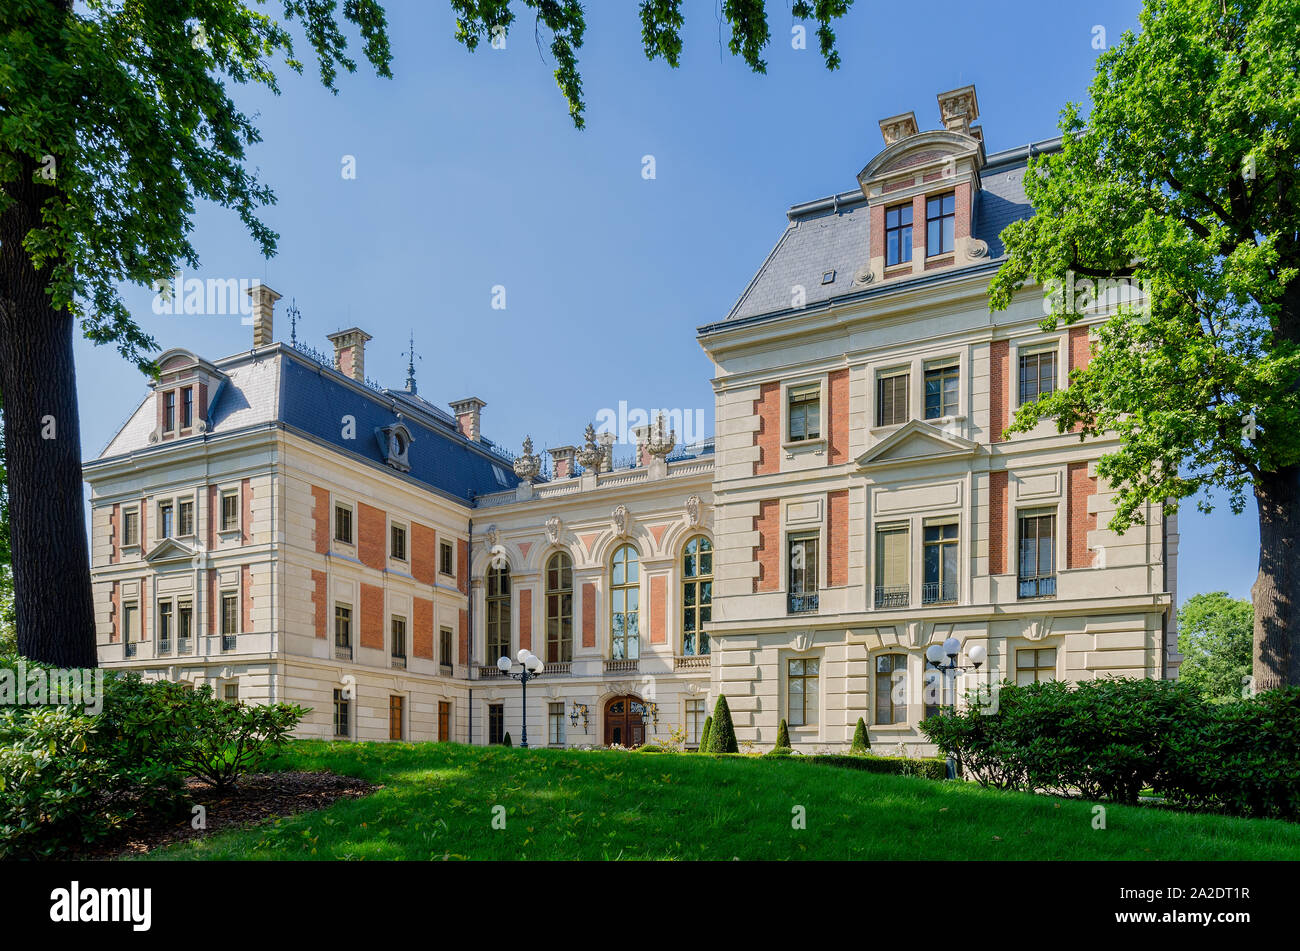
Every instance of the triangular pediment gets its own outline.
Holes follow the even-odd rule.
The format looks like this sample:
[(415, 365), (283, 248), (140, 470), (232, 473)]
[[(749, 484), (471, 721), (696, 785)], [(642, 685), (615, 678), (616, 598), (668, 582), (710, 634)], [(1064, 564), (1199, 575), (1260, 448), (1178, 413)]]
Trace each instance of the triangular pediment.
[(974, 455), (979, 449), (978, 443), (947, 433), (928, 423), (914, 419), (905, 424), (859, 457), (856, 461), (859, 470), (894, 465), (923, 462)]
[(165, 538), (156, 545), (145, 557), (146, 563), (159, 563), (192, 559), (196, 553), (196, 549), (186, 545), (172, 538)]

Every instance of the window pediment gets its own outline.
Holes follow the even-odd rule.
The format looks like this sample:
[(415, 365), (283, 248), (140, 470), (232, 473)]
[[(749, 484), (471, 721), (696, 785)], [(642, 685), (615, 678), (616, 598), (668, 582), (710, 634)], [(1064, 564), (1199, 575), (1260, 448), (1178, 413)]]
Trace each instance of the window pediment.
[(913, 419), (868, 450), (855, 461), (859, 471), (894, 465), (931, 461), (949, 457), (973, 456), (979, 450), (979, 443), (946, 433), (924, 421)]

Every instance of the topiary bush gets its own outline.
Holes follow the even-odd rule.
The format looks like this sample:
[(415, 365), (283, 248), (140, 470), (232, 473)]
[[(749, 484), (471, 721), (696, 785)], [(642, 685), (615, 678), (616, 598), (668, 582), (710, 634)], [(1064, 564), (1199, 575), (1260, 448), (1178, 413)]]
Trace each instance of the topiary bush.
[(850, 753), (857, 755), (864, 755), (870, 752), (870, 743), (864, 718), (859, 717), (855, 729), (850, 748)]
[(705, 751), (712, 753), (738, 753), (739, 749), (729, 709), (725, 695), (719, 695), (712, 718), (712, 725), (709, 737), (709, 741)]
[(778, 731), (776, 745), (776, 749), (790, 749), (791, 747), (787, 723), (785, 719), (780, 719), (778, 726)]
[(711, 715), (706, 718), (702, 728), (697, 748), (698, 752), (706, 752), (708, 749), (708, 743), (711, 731), (713, 720)]
[(502, 745), (508, 747), (512, 747), (513, 745), (512, 740), (510, 735), (507, 731), (503, 736)]

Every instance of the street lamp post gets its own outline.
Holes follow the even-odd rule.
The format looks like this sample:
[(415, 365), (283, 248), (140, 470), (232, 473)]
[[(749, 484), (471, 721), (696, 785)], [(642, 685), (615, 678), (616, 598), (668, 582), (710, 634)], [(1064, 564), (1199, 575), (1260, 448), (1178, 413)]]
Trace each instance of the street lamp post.
[(516, 657), (522, 669), (517, 672), (512, 671), (512, 663), (509, 657), (505, 656), (500, 657), (497, 663), (498, 668), (503, 674), (519, 681), (522, 689), (522, 717), (521, 748), (528, 748), (527, 731), (527, 713), (526, 686), (528, 681), (541, 675), (544, 668), (543, 662), (529, 650), (521, 648)]
[[(955, 713), (955, 681), (956, 671), (978, 670), (987, 658), (987, 649), (981, 644), (976, 644), (967, 650), (967, 657), (970, 663), (965, 665), (958, 664), (957, 659), (961, 649), (961, 643), (956, 637), (945, 639), (942, 645), (932, 644), (926, 649), (926, 657), (930, 665), (942, 673), (945, 689), (951, 678), (952, 689), (949, 694), (950, 712)], [(951, 754), (946, 757), (947, 779), (956, 779), (955, 761)], [(942, 705), (942, 695), (939, 699)]]

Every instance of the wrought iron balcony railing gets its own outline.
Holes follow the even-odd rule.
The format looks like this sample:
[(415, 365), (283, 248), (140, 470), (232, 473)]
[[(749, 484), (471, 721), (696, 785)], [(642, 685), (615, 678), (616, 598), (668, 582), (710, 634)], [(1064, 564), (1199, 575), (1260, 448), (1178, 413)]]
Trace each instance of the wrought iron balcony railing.
[(1018, 578), (1018, 598), (1023, 599), (1031, 599), (1055, 597), (1056, 593), (1056, 575), (1048, 575), (1029, 578)]
[(791, 592), (788, 596), (788, 614), (801, 614), (817, 612), (819, 607), (819, 595), (815, 593), (804, 594)]
[(934, 604), (956, 603), (958, 599), (956, 582), (927, 582), (922, 585), (922, 603), (927, 605)]
[(351, 645), (339, 644), (335, 643), (334, 654), (336, 660), (351, 661), (353, 658), (353, 651)]
[(900, 608), (907, 608), (910, 604), (910, 585), (883, 586), (877, 585), (875, 589), (875, 598), (874, 602), (877, 609)]

